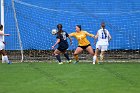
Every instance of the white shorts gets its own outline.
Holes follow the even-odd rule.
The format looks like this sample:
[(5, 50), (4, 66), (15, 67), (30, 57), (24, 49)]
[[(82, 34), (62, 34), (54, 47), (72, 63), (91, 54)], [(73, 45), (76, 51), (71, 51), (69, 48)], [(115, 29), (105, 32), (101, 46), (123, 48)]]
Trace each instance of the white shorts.
[(102, 51), (107, 51), (108, 47), (108, 45), (96, 45), (96, 50), (97, 48)]
[(5, 44), (1, 41), (0, 42), (0, 50), (3, 50), (5, 48)]

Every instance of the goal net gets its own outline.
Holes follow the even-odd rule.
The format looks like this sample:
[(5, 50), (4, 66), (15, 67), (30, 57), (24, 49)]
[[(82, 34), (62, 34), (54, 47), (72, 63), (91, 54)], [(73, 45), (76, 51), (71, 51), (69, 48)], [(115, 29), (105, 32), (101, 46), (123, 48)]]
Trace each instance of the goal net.
[[(134, 1), (129, 2), (120, 0), (114, 1), (111, 0), (107, 1), (93, 0), (95, 1), (89, 0), (82, 2), (79, 0), (73, 0), (69, 1), (63, 0), (62, 1), (58, 0), (14, 0), (6, 0), (4, 5), (5, 9), (5, 33), (11, 34), (11, 36), (5, 38), (6, 43), (7, 41), (6, 49), (8, 53), (10, 60), (20, 62), (23, 54), (23, 58), (24, 62), (34, 61), (36, 62), (40, 61), (47, 62), (52, 62), (56, 60), (53, 55), (53, 51), (51, 47), (56, 41), (56, 36), (51, 34), (52, 29), (56, 29), (56, 25), (60, 23), (63, 25), (63, 30), (67, 31), (68, 33), (75, 32), (75, 27), (77, 24), (81, 25), (83, 30), (90, 32), (88, 33), (96, 34), (100, 28), (100, 24), (103, 20), (106, 24), (106, 27), (110, 32), (112, 39), (109, 44), (109, 48), (105, 56), (105, 62), (140, 62), (140, 44), (139, 40), (140, 30), (139, 32), (140, 26), (139, 22), (140, 20), (140, 7), (139, 9), (140, 0), (135, 0), (138, 2), (132, 2)], [(87, 62), (92, 62), (92, 58), (85, 50), (79, 55), (80, 61)], [(72, 38), (73, 43), (68, 49), (68, 53), (73, 60), (73, 52), (78, 45), (76, 39)], [(87, 37), (91, 44), (94, 50), (95, 48), (94, 41), (91, 37)], [(65, 60), (63, 56), (62, 54), (62, 59)], [(23, 49), (23, 53), (21, 51)]]

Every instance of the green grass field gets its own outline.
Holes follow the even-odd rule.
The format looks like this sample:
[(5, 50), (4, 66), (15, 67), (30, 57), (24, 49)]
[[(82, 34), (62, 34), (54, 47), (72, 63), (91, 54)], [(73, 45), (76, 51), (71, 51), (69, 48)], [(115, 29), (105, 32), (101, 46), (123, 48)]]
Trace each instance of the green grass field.
[(57, 63), (16, 63), (11, 65), (5, 64), (0, 64), (0, 93), (140, 93), (140, 63), (106, 63), (98, 65), (93, 65), (89, 63), (69, 64), (58, 65)]

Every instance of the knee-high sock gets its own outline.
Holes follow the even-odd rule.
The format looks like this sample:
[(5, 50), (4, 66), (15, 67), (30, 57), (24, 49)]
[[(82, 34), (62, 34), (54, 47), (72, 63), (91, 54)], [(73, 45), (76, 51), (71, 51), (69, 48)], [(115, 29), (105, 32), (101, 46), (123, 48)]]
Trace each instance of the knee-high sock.
[(2, 63), (5, 63), (5, 59), (3, 55), (2, 58)]
[(93, 56), (93, 62), (97, 62), (96, 61), (97, 56)]
[(9, 61), (7, 55), (3, 56), (2, 57), (2, 63), (6, 62), (9, 63)]
[(61, 61), (60, 55), (56, 55), (56, 58), (60, 63)]
[(74, 55), (75, 60), (78, 61), (79, 61), (78, 55)]
[(68, 53), (65, 53), (64, 56), (68, 59), (66, 60), (70, 60), (69, 55), (68, 57)]

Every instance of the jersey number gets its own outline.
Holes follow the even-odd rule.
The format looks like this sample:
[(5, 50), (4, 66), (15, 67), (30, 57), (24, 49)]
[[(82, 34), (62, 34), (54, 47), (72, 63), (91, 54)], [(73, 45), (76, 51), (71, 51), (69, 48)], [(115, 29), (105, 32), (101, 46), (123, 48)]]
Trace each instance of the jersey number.
[(102, 33), (102, 39), (106, 39), (105, 35), (106, 34)]
[(66, 34), (64, 34), (62, 35), (64, 40), (66, 40)]

